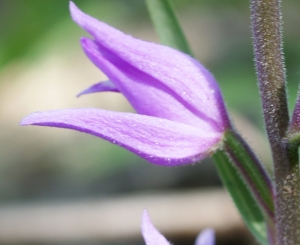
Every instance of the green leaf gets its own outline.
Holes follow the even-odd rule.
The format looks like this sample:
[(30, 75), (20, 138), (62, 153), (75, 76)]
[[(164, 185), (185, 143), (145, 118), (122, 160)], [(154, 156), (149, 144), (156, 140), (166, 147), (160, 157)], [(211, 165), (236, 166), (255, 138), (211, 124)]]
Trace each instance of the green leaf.
[(182, 30), (177, 19), (174, 11), (169, 1), (167, 0), (146, 0), (147, 6), (150, 13), (151, 18), (161, 42), (163, 44), (174, 48), (188, 54), (192, 56), (192, 53), (188, 43)]
[(274, 212), (273, 189), (272, 182), (270, 178), (260, 162), (246, 143), (241, 136), (234, 131), (228, 129), (225, 134), (224, 140), (223, 151), (225, 151), (230, 158), (232, 163), (235, 165), (244, 181), (253, 195), (254, 198), (264, 213), (266, 218), (268, 215), (270, 221), (274, 219)]
[(229, 192), (235, 204), (243, 218), (247, 226), (252, 233), (260, 243), (264, 245), (268, 245), (267, 237), (266, 224), (262, 213), (250, 191), (240, 176), (238, 170), (235, 168), (226, 154), (220, 150), (217, 150), (213, 156), (218, 171), (224, 185)]

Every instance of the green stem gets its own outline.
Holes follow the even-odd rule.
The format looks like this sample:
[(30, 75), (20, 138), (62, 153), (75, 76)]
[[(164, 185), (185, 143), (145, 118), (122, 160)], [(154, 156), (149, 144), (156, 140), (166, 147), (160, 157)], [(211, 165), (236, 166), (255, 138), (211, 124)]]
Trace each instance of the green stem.
[(174, 48), (192, 56), (192, 52), (177, 19), (174, 11), (170, 1), (166, 0), (146, 0), (147, 6), (150, 13), (151, 18), (161, 42), (163, 44)]
[(277, 239), (276, 244), (281, 245), (293, 245), (300, 244), (300, 214), (299, 210), (300, 204), (300, 180), (299, 171), (298, 150), (291, 144), (285, 141), (288, 128), (289, 120), (286, 91), (286, 84), (284, 62), (282, 51), (282, 45), (280, 0), (251, 0), (252, 23), (254, 47), (256, 69), (260, 88), (265, 124), (273, 156), (276, 194), (275, 203), (275, 214)]

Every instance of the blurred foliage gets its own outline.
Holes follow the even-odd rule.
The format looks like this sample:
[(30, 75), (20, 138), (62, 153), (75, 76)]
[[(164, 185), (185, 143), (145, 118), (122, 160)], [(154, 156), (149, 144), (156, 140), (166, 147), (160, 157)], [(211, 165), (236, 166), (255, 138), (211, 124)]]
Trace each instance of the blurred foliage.
[(51, 27), (56, 25), (66, 16), (67, 1), (53, 0), (29, 0), (25, 1), (21, 0), (2, 0), (0, 3), (0, 34), (1, 38), (0, 40), (1, 54), (0, 65), (3, 65), (11, 60), (25, 55), (30, 46), (35, 45), (35, 43), (39, 41), (40, 37), (44, 35)]
[[(56, 26), (63, 20), (70, 17), (68, 7), (69, 1), (67, 0), (0, 0), (0, 66), (14, 59), (27, 54), (28, 50), (39, 42), (41, 38), (49, 32), (49, 30)], [(120, 0), (106, 1), (98, 1), (94, 0), (90, 1), (82, 0), (75, 0), (74, 2), (79, 6), (87, 5), (91, 6), (91, 13), (99, 12), (95, 15), (110, 15), (115, 12), (113, 7), (117, 4), (120, 12), (120, 6), (123, 5), (129, 9), (129, 5)], [(141, 1), (132, 1), (128, 1), (132, 7), (130, 11), (134, 11), (139, 8)], [(126, 11), (126, 8), (121, 8), (121, 9)]]

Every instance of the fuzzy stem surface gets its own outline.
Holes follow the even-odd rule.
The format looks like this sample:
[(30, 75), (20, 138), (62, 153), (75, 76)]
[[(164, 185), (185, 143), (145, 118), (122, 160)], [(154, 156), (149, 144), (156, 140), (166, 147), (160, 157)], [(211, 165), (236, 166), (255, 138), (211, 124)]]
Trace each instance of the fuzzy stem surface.
[(280, 0), (251, 0), (251, 9), (253, 36), (256, 70), (258, 78), (264, 117), (267, 132), (273, 156), (276, 194), (275, 203), (276, 237), (276, 245), (293, 245), (300, 244), (300, 225), (299, 216), (300, 196), (299, 191), (300, 187), (298, 149), (284, 140), (288, 129), (289, 119), (287, 103), (285, 71), (282, 49), (282, 45)]

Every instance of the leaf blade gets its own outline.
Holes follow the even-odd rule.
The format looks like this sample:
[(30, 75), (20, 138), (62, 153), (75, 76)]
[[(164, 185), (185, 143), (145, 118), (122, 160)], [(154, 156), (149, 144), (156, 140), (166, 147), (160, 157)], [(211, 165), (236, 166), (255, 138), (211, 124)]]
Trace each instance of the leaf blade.
[(171, 4), (168, 0), (146, 0), (147, 5), (152, 21), (154, 24), (157, 33), (159, 37), (162, 44), (172, 47), (190, 55), (193, 56), (191, 50), (184, 34), (181, 28)]

